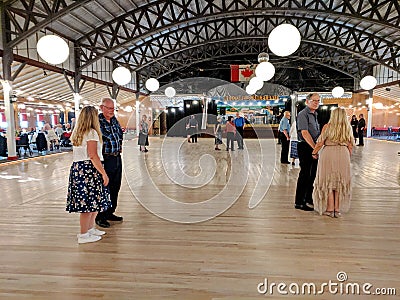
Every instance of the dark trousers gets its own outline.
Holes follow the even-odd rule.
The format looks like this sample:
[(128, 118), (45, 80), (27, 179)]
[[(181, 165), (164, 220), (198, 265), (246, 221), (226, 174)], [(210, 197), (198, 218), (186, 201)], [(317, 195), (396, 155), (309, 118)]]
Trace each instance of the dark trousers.
[(227, 132), (227, 140), (226, 142), (227, 150), (229, 150), (229, 144), (231, 144), (231, 150), (234, 150), (234, 140), (235, 136), (233, 132)]
[(122, 162), (120, 154), (119, 156), (104, 155), (104, 161), (103, 165), (109, 179), (109, 185), (108, 185), (110, 193), (110, 197), (112, 206), (107, 210), (103, 212), (99, 212), (96, 219), (105, 219), (111, 215), (115, 212), (117, 206), (118, 194), (120, 189), (122, 177)]
[(312, 158), (312, 154), (313, 148), (306, 142), (298, 142), (298, 153), (300, 164), (300, 171), (297, 183), (295, 202), (296, 206), (297, 205), (313, 204), (312, 194), (313, 190), (313, 185), (316, 175), (318, 160)]
[(197, 134), (193, 134), (192, 133), (191, 138), (192, 143), (197, 143), (197, 136), (198, 138)]
[(280, 132), (279, 133), (279, 134), (281, 142), (282, 148), (281, 153), (281, 157), (280, 159), (281, 163), (285, 163), (288, 162), (289, 145), (290, 141), (288, 140), (287, 139), (284, 133)]
[(359, 145), (364, 145), (364, 141), (363, 140), (364, 134), (363, 130), (358, 130)]
[(236, 127), (236, 139), (238, 144), (238, 148), (241, 149), (243, 149), (243, 127)]

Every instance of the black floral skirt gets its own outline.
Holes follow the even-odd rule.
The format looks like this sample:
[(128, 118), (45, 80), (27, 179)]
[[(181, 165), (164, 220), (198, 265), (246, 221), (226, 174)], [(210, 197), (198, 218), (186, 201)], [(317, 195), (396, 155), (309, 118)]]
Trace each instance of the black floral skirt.
[(109, 189), (103, 185), (102, 175), (99, 173), (90, 160), (74, 162), (73, 163), (70, 170), (67, 200), (66, 211), (71, 212), (101, 212), (107, 210), (111, 205)]

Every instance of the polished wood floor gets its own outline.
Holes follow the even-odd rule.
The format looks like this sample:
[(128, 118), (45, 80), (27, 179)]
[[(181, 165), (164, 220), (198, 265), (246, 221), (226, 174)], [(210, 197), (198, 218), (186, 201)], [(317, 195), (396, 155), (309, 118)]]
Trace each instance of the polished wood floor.
[[(356, 147), (352, 158), (353, 182), (353, 197), (351, 210), (339, 220), (320, 216), (315, 213), (295, 210), (293, 204), (299, 166), (282, 165), (278, 162), (279, 146), (272, 140), (246, 140), (246, 151), (213, 151), (213, 139), (200, 139), (198, 144), (182, 143), (185, 139), (171, 138), (164, 140), (152, 138), (149, 152), (145, 154), (138, 151), (135, 141), (126, 142), (124, 150), (125, 174), (120, 194), (118, 213), (124, 217), (124, 223), (114, 223), (103, 240), (93, 244), (77, 245), (76, 238), (79, 228), (79, 215), (65, 213), (65, 202), (71, 153), (54, 155), (16, 163), (0, 165), (0, 299), (250, 299), (290, 297), (281, 295), (275, 287), (272, 294), (261, 295), (256, 288), (266, 277), (269, 283), (302, 284), (311, 282), (318, 286), (330, 280), (337, 283), (337, 272), (346, 272), (348, 279), (344, 283), (371, 283), (374, 288), (396, 288), (397, 298), (400, 292), (400, 163), (400, 144), (367, 139), (365, 147)], [(324, 294), (292, 296), (296, 299), (395, 299), (395, 296), (371, 296), (331, 294), (326, 288)]]

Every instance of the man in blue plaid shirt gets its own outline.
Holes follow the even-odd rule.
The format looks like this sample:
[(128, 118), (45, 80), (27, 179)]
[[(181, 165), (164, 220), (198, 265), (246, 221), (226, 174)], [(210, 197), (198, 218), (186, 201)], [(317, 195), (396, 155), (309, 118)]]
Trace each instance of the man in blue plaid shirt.
[(110, 180), (108, 187), (109, 187), (112, 206), (107, 211), (99, 212), (96, 218), (96, 224), (102, 227), (106, 228), (110, 227), (110, 223), (107, 221), (122, 221), (123, 217), (114, 215), (117, 206), (118, 194), (120, 189), (122, 177), (122, 161), (121, 157), (123, 134), (122, 129), (114, 114), (115, 109), (113, 100), (109, 98), (103, 98), (100, 106), (102, 113), (99, 114), (100, 128), (102, 133), (103, 145), (104, 168)]

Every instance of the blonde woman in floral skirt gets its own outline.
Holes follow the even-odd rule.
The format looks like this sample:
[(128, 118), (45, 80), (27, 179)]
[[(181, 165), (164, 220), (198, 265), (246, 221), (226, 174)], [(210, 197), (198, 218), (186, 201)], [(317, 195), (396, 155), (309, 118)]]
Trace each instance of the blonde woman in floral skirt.
[(79, 244), (98, 241), (106, 233), (95, 228), (95, 219), (98, 212), (104, 211), (111, 206), (109, 192), (107, 187), (109, 179), (102, 165), (102, 138), (97, 109), (92, 106), (86, 106), (81, 111), (78, 120), (71, 137), (73, 145), (73, 162), (70, 171), (66, 210), (69, 212), (76, 212), (80, 213), (80, 234), (77, 235)]
[(343, 108), (337, 108), (332, 110), (330, 120), (324, 127), (312, 153), (314, 159), (319, 159), (316, 177), (314, 183), (313, 200), (314, 198), (314, 209), (322, 215), (326, 215), (332, 217), (340, 217), (342, 212), (347, 212), (350, 206), (351, 194), (350, 158), (354, 144), (354, 139), (350, 123), (347, 118), (346, 110)]

